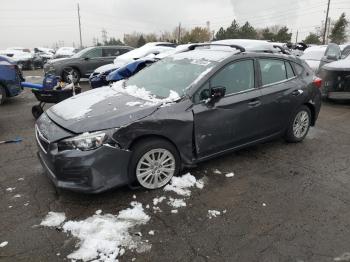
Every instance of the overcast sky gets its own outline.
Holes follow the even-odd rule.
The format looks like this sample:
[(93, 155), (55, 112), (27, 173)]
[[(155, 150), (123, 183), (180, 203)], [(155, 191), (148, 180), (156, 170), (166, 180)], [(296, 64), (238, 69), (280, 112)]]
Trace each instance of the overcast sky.
[[(103, 28), (107, 31), (109, 37), (123, 38), (123, 33), (130, 33), (135, 31), (149, 33), (159, 33), (163, 31), (172, 31), (181, 22), (183, 27), (190, 28), (196, 26), (205, 26), (206, 21), (211, 21), (211, 30), (217, 30), (221, 26), (227, 27), (235, 17), (241, 23), (247, 20), (257, 27), (263, 27), (276, 24), (287, 25), (294, 33), (299, 30), (299, 40), (303, 39), (316, 26), (320, 25), (325, 16), (326, 0), (200, 0), (84, 0), (80, 1), (64, 0), (1, 0), (0, 15), (0, 48), (6, 48), (12, 46), (19, 46), (32, 48), (36, 46), (46, 46), (51, 47), (55, 42), (64, 41), (65, 46), (79, 45), (79, 39), (77, 13), (77, 3), (80, 2), (83, 42), (84, 46), (91, 45), (93, 37), (98, 37), (101, 41), (101, 32)], [(330, 18), (335, 19), (343, 12), (350, 13), (350, 0), (331, 0)]]

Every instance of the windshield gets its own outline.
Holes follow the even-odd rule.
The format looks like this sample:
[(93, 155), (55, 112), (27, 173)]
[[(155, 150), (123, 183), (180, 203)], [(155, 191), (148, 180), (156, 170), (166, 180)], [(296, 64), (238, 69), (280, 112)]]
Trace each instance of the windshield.
[(195, 60), (186, 58), (184, 59), (175, 59), (172, 57), (168, 57), (144, 69), (132, 77), (126, 82), (126, 86), (136, 86), (139, 88), (143, 88), (159, 98), (165, 98), (170, 95), (171, 91), (175, 91), (181, 98), (184, 95), (185, 89), (198, 79), (203, 73), (211, 69), (218, 62), (203, 60)]
[(315, 60), (320, 61), (324, 55), (325, 51), (325, 49), (323, 50), (324, 49), (320, 49), (316, 50), (313, 50), (305, 51), (303, 55), (301, 57), (302, 59), (311, 60)]

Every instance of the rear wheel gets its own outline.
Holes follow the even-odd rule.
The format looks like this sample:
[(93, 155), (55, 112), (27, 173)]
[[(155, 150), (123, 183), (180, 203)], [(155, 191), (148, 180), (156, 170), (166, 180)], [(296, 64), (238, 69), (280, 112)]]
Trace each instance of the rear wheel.
[(80, 72), (76, 69), (71, 67), (67, 67), (63, 69), (63, 73), (62, 74), (63, 80), (67, 83), (71, 83), (70, 75), (72, 77), (73, 81), (75, 84), (79, 82), (80, 80)]
[(309, 130), (311, 123), (311, 114), (310, 109), (306, 106), (301, 106), (296, 112), (293, 117), (289, 124), (285, 137), (287, 142), (295, 143), (297, 142), (301, 142), (306, 136)]
[(6, 91), (4, 87), (0, 85), (0, 105), (1, 105), (5, 102), (7, 95), (6, 96)]
[(129, 167), (129, 176), (137, 179), (135, 180), (143, 187), (147, 189), (155, 189), (163, 187), (170, 181), (173, 176), (178, 174), (180, 170), (180, 158), (177, 149), (168, 141), (161, 139), (146, 139), (137, 143), (133, 148), (133, 153)]

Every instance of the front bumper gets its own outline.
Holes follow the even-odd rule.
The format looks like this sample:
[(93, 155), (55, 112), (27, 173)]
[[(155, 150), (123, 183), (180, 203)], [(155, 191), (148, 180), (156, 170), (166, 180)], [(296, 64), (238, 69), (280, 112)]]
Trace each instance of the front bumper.
[(130, 151), (112, 147), (108, 145), (104, 145), (98, 149), (89, 151), (69, 150), (59, 152), (56, 143), (50, 143), (39, 136), (38, 130), (36, 130), (36, 136), (39, 149), (38, 156), (41, 163), (46, 172), (56, 187), (84, 193), (99, 193), (114, 187), (125, 185), (132, 182), (128, 175), (128, 165), (131, 154)]

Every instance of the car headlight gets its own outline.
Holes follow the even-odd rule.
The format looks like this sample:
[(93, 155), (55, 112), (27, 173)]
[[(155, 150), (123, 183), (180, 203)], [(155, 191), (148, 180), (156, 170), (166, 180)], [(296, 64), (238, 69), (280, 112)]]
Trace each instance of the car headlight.
[(59, 150), (68, 150), (77, 149), (82, 151), (86, 151), (96, 149), (102, 146), (105, 141), (106, 141), (108, 137), (105, 132), (94, 132), (92, 133), (84, 133), (75, 137), (65, 139), (59, 142), (58, 145)]

